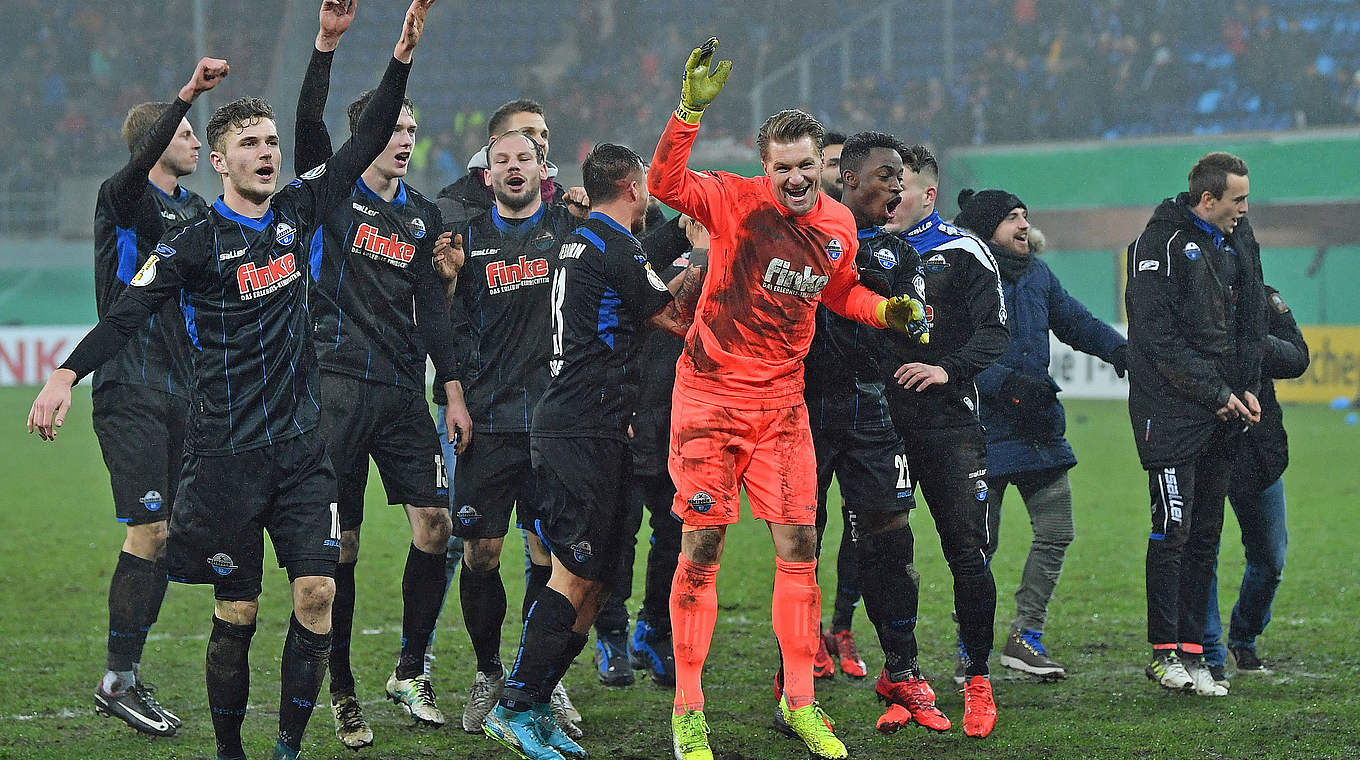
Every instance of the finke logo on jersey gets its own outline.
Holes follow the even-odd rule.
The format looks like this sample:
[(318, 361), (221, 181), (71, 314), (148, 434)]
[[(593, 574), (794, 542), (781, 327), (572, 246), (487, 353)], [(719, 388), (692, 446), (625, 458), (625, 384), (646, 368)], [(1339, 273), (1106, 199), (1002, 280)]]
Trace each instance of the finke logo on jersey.
[(801, 273), (793, 271), (791, 263), (785, 259), (773, 258), (767, 267), (762, 284), (767, 289), (773, 292), (808, 298), (816, 298), (829, 281), (829, 276), (815, 274), (810, 265), (806, 265)]
[(389, 237), (383, 237), (376, 227), (366, 224), (361, 224), (357, 231), (352, 246), (353, 250), (374, 259), (404, 266), (412, 261), (416, 250), (414, 245), (401, 241), (395, 232)]
[(417, 239), (423, 239), (426, 233), (426, 227), (424, 221), (420, 218), (416, 217), (411, 220), (409, 224), (413, 235)]
[(1160, 262), (1153, 260), (1146, 260), (1139, 262), (1138, 271), (1154, 271), (1159, 270)]
[(949, 267), (949, 263), (944, 255), (940, 253), (936, 253), (923, 262), (924, 268), (928, 271), (935, 272), (939, 272), (943, 271)]
[(156, 265), (159, 258), (156, 254), (151, 254), (142, 267), (130, 281), (130, 285), (140, 287), (150, 284), (155, 279), (156, 273)]
[(826, 245), (826, 251), (829, 257), (833, 261), (837, 261), (843, 253), (843, 247), (839, 240), (833, 237)]
[(296, 280), (300, 275), (296, 267), (295, 255), (290, 252), (277, 259), (270, 259), (267, 265), (259, 266), (249, 261), (237, 269), (238, 286), (242, 300), (249, 300), (269, 294)]
[(716, 502), (711, 495), (704, 491), (699, 491), (688, 499), (688, 505), (700, 514), (705, 514), (713, 507)]
[(542, 284), (547, 282), (549, 271), (548, 261), (544, 259), (528, 259), (521, 254), (517, 263), (509, 264), (498, 261), (489, 263), (484, 270), (490, 294), (512, 291), (527, 285)]
[(292, 244), (296, 238), (296, 230), (291, 225), (281, 222), (276, 227), (276, 240), (279, 245), (287, 246)]
[(573, 556), (576, 562), (584, 564), (590, 560), (593, 556), (593, 548), (588, 540), (584, 540), (572, 545)]
[(369, 208), (363, 204), (355, 200), (352, 204), (353, 210), (370, 217), (378, 216), (378, 211)]
[(218, 574), (222, 576), (227, 576), (238, 567), (230, 556), (224, 553), (219, 552), (206, 560), (208, 565)]
[(585, 250), (585, 243), (569, 243), (563, 245), (559, 252), (559, 260), (574, 259), (578, 259)]
[(896, 266), (898, 262), (896, 254), (892, 251), (886, 248), (881, 248), (874, 251), (874, 257), (884, 270), (890, 270)]
[(1192, 261), (1197, 260), (1201, 255), (1201, 248), (1193, 241), (1186, 244), (1183, 250), (1184, 253), (1187, 258)]
[(163, 504), (162, 496), (157, 490), (150, 490), (139, 500), (148, 510), (154, 512), (159, 510)]

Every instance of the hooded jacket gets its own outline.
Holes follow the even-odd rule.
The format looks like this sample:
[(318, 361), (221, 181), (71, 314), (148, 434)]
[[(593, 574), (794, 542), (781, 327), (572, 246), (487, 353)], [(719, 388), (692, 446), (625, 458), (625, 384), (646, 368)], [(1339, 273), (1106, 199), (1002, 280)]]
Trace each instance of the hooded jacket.
[(1130, 385), (1129, 410), (1137, 449), (1144, 468), (1173, 466), (1195, 459), (1220, 425), (1235, 427), (1241, 423), (1221, 423), (1214, 414), (1234, 395), (1245, 402), (1243, 393), (1260, 391), (1261, 365), (1267, 334), (1266, 303), (1258, 246), (1249, 221), (1244, 217), (1227, 236), (1192, 214), (1188, 192), (1159, 204), (1144, 231), (1128, 248), (1125, 302), (1129, 322), (1128, 361)]
[(1268, 487), (1282, 475), (1288, 464), (1288, 444), (1280, 406), (1276, 397), (1273, 379), (1299, 378), (1307, 369), (1310, 362), (1309, 349), (1288, 305), (1275, 289), (1266, 286), (1270, 326), (1262, 364), (1262, 382), (1259, 396), (1263, 419), (1246, 433), (1242, 452), (1236, 461), (1229, 494), (1254, 495)]

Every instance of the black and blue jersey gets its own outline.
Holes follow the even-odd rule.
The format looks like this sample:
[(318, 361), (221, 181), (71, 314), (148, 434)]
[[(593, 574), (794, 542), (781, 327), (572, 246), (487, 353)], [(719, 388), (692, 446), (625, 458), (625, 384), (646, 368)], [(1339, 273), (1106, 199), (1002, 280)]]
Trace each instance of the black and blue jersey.
[[(100, 186), (94, 215), (96, 308), (101, 319), (128, 286), (166, 230), (202, 217), (206, 212), (206, 203), (199, 195), (179, 186), (171, 196), (150, 182), (147, 176), (171, 141), (191, 104), (177, 98), (162, 114), (147, 135), (136, 145), (127, 164)], [(189, 340), (186, 331), (186, 315), (181, 313), (181, 304), (178, 299), (162, 307), (144, 326), (140, 327), (122, 350), (96, 371), (93, 386), (97, 389), (112, 383), (140, 385), (180, 397), (187, 397), (190, 366)]]
[(532, 433), (535, 437), (594, 437), (627, 440), (626, 429), (637, 401), (640, 367), (635, 361), (648, 320), (673, 299), (665, 284), (651, 268), (636, 237), (610, 217), (594, 212), (560, 248), (561, 265), (552, 278), (552, 354), (549, 364), (551, 380), (534, 413)]
[[(533, 410), (548, 385), (551, 346), (550, 293), (552, 273), (558, 266), (558, 250), (579, 223), (562, 204), (544, 205), (525, 219), (504, 219), (494, 207), (476, 217), (461, 231), (466, 258), (450, 305), (465, 400), (475, 431), (487, 433), (529, 433)], [(434, 387), (434, 399), (437, 404), (447, 403), (442, 386)]]
[(373, 100), (361, 115), (359, 132), (326, 163), (294, 180), (274, 195), (265, 214), (258, 219), (237, 214), (219, 198), (205, 218), (166, 234), (131, 280), (126, 292), (74, 350), (63, 366), (81, 377), (111, 358), (150, 316), (185, 292), (194, 317), (186, 327), (193, 347), (193, 369), (185, 449), (189, 453), (211, 457), (248, 451), (301, 435), (317, 426), (319, 389), (306, 275), (309, 233), (324, 214), (347, 202), (357, 178), (383, 149), (400, 108), (410, 64), (392, 60)]

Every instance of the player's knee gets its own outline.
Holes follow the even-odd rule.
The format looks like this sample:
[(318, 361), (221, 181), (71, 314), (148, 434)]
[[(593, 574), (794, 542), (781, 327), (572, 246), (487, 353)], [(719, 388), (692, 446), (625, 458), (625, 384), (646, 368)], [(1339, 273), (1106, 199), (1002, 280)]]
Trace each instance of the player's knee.
[(329, 612), (335, 593), (335, 583), (333, 578), (318, 576), (307, 576), (296, 580), (293, 585), (294, 610), (299, 619), (305, 623), (309, 620), (326, 616)]
[(123, 550), (140, 558), (155, 562), (164, 557), (168, 533), (168, 524), (165, 520), (157, 522), (128, 526)]
[(979, 547), (946, 552), (945, 558), (952, 574), (957, 577), (981, 575), (988, 572), (986, 553)]
[(258, 613), (258, 600), (236, 601), (216, 600), (214, 613), (217, 618), (225, 622), (235, 625), (247, 626), (254, 624)]
[(498, 567), (504, 538), (465, 538), (464, 543), (463, 563), (467, 568), (476, 572), (487, 572)]
[(413, 543), (421, 551), (432, 554), (442, 553), (447, 550), (448, 541), (452, 533), (452, 521), (447, 509), (435, 507), (413, 508), (412, 526), (413, 530)]
[(781, 526), (782, 529), (775, 532), (776, 555), (781, 559), (787, 562), (813, 562), (817, 557), (818, 543), (818, 536), (815, 526)]
[(360, 532), (357, 528), (352, 530), (341, 530), (340, 562), (346, 564), (352, 564), (356, 562), (358, 557), (360, 545)]
[(681, 540), (683, 554), (693, 563), (708, 565), (718, 564), (721, 557), (723, 542), (723, 532), (717, 528), (706, 528), (684, 533)]
[(909, 537), (909, 512), (871, 512), (861, 511), (856, 513), (857, 517), (856, 523), (861, 526), (864, 536), (869, 537), (907, 529)]

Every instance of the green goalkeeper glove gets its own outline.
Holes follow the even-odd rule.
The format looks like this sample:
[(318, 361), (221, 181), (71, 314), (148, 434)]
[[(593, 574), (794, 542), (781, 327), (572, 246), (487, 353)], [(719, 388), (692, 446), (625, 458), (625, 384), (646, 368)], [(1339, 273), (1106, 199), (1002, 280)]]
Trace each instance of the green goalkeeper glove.
[(704, 109), (709, 106), (722, 89), (730, 73), (732, 62), (727, 60), (719, 61), (716, 66), (711, 66), (713, 54), (717, 45), (717, 37), (710, 37), (702, 46), (693, 50), (686, 63), (680, 103), (675, 112), (676, 117), (689, 124), (698, 124)]
[(926, 318), (924, 304), (919, 300), (906, 295), (898, 295), (880, 302), (877, 308), (877, 316), (887, 327), (915, 339), (922, 344), (928, 344), (930, 339), (929, 328)]

